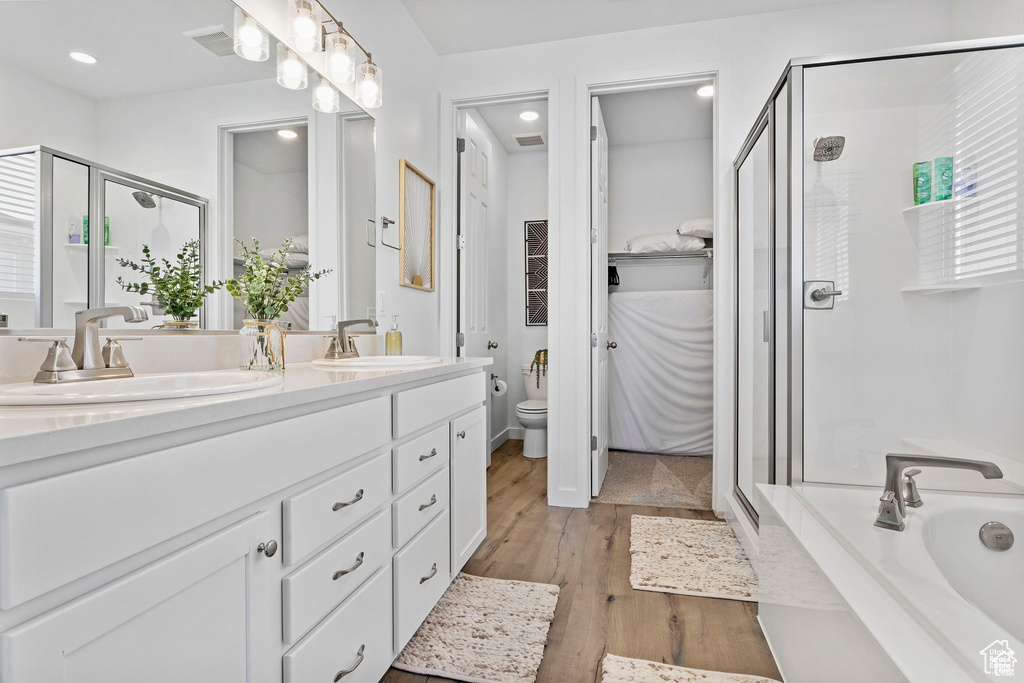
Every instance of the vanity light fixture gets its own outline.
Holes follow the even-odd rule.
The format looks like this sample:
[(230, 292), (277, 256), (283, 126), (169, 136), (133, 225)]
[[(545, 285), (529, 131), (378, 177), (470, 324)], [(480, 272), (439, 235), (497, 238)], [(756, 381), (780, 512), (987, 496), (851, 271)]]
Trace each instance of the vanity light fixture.
[(245, 59), (258, 62), (265, 61), (269, 58), (269, 34), (250, 16), (239, 7), (235, 7), (233, 29), (234, 51), (237, 55)]
[(312, 103), (315, 110), (325, 113), (335, 113), (340, 111), (340, 94), (338, 90), (334, 88), (326, 78), (321, 75), (317, 76), (318, 81), (313, 90), (313, 94)]
[[(356, 97), (360, 105), (368, 110), (382, 106), (382, 69), (372, 61), (372, 56), (328, 9), (315, 0), (287, 0), (288, 43), (301, 53), (325, 52), (326, 78), (335, 83), (355, 83)], [(366, 60), (363, 64), (357, 66), (357, 51), (362, 52)], [(279, 82), (286, 87), (290, 87), (281, 78), (281, 60), (279, 47)], [(314, 103), (321, 99), (314, 93)]]
[(519, 118), (524, 121), (533, 121), (537, 120), (540, 116), (539, 112), (535, 110), (531, 109), (526, 109), (519, 112)]
[(93, 56), (89, 54), (82, 52), (73, 51), (68, 54), (70, 58), (81, 63), (88, 64), (93, 64), (97, 63), (97, 59)]
[(713, 97), (714, 93), (714, 84), (704, 84), (696, 87), (696, 91), (697, 95), (704, 98), (708, 98)]
[(294, 90), (300, 90), (306, 88), (308, 81), (308, 69), (304, 61), (294, 52), (282, 43), (278, 43), (277, 50), (277, 80), (279, 84), (286, 88)]
[(280, 129), (276, 132), (279, 136), (285, 139), (295, 139), (298, 137), (298, 133), (292, 129)]

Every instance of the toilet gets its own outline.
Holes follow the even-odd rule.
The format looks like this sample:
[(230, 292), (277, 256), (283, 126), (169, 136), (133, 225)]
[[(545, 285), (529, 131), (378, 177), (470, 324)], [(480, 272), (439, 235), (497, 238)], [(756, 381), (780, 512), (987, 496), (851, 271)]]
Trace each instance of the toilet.
[[(531, 458), (545, 458), (547, 453), (547, 372), (537, 368), (531, 371), (531, 364), (524, 364), (522, 368), (527, 400), (516, 404), (516, 416), (521, 425), (525, 428), (524, 447), (524, 456)], [(538, 388), (537, 373), (540, 373)]]

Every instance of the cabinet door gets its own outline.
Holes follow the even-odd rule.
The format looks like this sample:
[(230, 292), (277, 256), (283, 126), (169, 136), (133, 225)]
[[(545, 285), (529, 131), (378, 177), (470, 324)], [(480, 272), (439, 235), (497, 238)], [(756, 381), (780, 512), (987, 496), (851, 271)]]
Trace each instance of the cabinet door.
[(280, 639), (274, 635), (274, 624), (280, 624), (278, 581), (281, 554), (269, 558), (255, 550), (260, 542), (275, 539), (274, 516), (261, 512), (0, 636), (0, 680), (39, 683), (181, 683), (239, 683), (280, 681), (280, 662), (272, 656)]
[(452, 570), (453, 575), (462, 568), (486, 536), (486, 461), (488, 453), (488, 443), (486, 425), (486, 407), (481, 407), (452, 422), (451, 472)]

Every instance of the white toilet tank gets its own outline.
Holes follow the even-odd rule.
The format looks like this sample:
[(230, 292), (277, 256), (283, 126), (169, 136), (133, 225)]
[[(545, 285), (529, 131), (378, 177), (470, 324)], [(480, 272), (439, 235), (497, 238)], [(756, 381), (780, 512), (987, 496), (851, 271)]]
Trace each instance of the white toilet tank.
[[(547, 396), (547, 371), (536, 368), (531, 372), (531, 364), (524, 364), (522, 367), (527, 400), (546, 400)], [(540, 372), (539, 385), (539, 389), (536, 374)]]

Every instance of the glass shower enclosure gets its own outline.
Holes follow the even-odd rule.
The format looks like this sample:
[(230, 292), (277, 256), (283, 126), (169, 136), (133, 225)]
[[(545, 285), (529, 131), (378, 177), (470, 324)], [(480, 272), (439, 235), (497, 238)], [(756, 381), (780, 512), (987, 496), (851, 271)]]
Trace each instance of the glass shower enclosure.
[[(205, 262), (207, 200), (193, 194), (46, 147), (36, 146), (0, 151), (0, 313), (7, 313), (10, 328), (74, 328), (74, 313), (85, 308), (112, 305), (138, 305), (151, 297), (125, 291), (115, 281), (120, 274), (128, 281), (138, 281), (138, 276), (117, 265), (118, 258), (140, 261), (144, 243), (156, 258), (173, 260), (184, 242), (199, 239), (201, 256)], [(147, 322), (137, 324), (146, 328), (164, 319), (158, 308)]]
[(889, 52), (791, 61), (773, 91), (734, 162), (737, 263), (736, 412), (735, 495), (755, 523), (760, 503), (756, 485), (805, 483), (882, 486), (887, 452), (918, 453), (996, 461), (1005, 478), (988, 482), (973, 472), (930, 469), (918, 479), (925, 488), (1021, 495), (1024, 491), (1024, 153), (1024, 43), (988, 40), (906, 49)]

